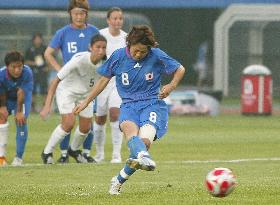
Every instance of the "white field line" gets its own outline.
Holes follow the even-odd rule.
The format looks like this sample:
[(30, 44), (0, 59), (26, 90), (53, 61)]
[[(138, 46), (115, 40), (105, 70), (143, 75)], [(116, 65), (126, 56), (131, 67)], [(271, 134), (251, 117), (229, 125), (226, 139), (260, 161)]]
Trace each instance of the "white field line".
[(185, 164), (200, 164), (206, 163), (204, 164), (213, 163), (238, 163), (245, 162), (262, 161), (280, 161), (280, 159), (279, 157), (275, 157), (273, 158), (254, 158), (242, 159), (224, 160), (193, 160), (175, 161), (166, 161), (163, 163), (174, 164), (180, 163)]
[[(157, 163), (162, 164), (201, 164), (220, 163), (240, 163), (244, 162), (263, 161), (280, 161), (280, 157), (275, 157), (271, 158), (254, 158), (242, 159), (224, 160), (192, 160), (174, 161), (156, 161)], [(54, 164), (57, 166), (63, 166), (72, 165), (77, 166), (90, 165), (94, 166), (110, 164), (112, 165), (111, 163), (107, 162), (100, 162), (102, 163), (92, 164), (79, 164), (75, 163), (61, 164)], [(40, 163), (35, 163), (33, 164), (24, 164), (20, 167), (32, 167), (49, 166), (53, 166), (51, 165), (47, 165)], [(14, 167), (12, 165), (8, 165), (0, 168), (10, 167)]]

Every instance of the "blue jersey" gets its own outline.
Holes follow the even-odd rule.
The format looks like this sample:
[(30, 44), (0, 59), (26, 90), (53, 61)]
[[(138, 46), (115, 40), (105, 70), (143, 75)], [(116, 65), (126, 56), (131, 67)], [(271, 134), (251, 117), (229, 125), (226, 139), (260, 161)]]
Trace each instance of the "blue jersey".
[(32, 97), (33, 83), (33, 76), (32, 71), (28, 66), (24, 65), (22, 73), (20, 77), (15, 79), (10, 76), (9, 77), (8, 71), (6, 67), (2, 67), (0, 70), (0, 94), (6, 93), (7, 95), (7, 100), (14, 101), (18, 100), (17, 99), (17, 89), (20, 88), (24, 90), (25, 94), (25, 96), (29, 96)]
[(111, 56), (98, 70), (99, 74), (108, 77), (116, 76), (116, 83), (119, 95), (122, 99), (123, 103), (137, 101), (141, 100), (158, 99), (158, 95), (160, 90), (161, 82), (161, 74), (172, 74), (179, 68), (181, 64), (177, 61), (169, 56), (164, 52), (158, 48), (152, 48), (147, 55), (147, 56), (139, 61), (134, 60), (131, 56), (127, 47), (116, 50)]
[(57, 31), (53, 37), (49, 45), (51, 47), (55, 49), (61, 49), (62, 54), (64, 63), (65, 64), (71, 59), (73, 55), (79, 52), (83, 52), (88, 50), (90, 43), (91, 37), (99, 33), (98, 29), (94, 26), (93, 25), (87, 24), (86, 28), (82, 29), (80, 29), (74, 28), (70, 25), (65, 26)]

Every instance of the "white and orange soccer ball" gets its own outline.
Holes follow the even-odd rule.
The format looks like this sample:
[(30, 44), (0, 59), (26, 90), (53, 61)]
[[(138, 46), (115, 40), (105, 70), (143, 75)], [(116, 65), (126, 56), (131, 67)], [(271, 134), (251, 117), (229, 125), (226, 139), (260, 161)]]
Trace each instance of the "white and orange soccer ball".
[(230, 194), (234, 189), (236, 185), (236, 177), (230, 169), (226, 168), (215, 168), (207, 174), (206, 179), (206, 185), (207, 189), (210, 193), (212, 195), (216, 197), (224, 197)]

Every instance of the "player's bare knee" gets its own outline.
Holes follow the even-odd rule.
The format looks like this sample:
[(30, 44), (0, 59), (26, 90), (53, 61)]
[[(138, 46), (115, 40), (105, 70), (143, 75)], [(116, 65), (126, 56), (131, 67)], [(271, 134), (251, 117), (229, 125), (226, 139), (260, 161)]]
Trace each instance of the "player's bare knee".
[(119, 108), (110, 108), (110, 121), (113, 122), (117, 121), (119, 116), (119, 111), (120, 113)]
[(150, 124), (146, 124), (142, 126), (139, 131), (139, 135), (141, 139), (142, 139), (145, 144), (148, 150), (150, 147), (150, 146), (152, 143), (154, 139), (156, 134), (156, 130), (154, 126)]
[(5, 124), (7, 121), (7, 116), (0, 112), (0, 124)]
[(106, 122), (106, 117), (108, 116), (96, 116), (95, 119), (96, 124), (100, 125), (104, 125)]
[(90, 131), (91, 125), (81, 125), (80, 123), (79, 130), (81, 133), (89, 133)]
[(74, 127), (74, 123), (70, 122), (63, 122), (61, 125), (62, 129), (66, 132), (70, 132), (73, 128)]

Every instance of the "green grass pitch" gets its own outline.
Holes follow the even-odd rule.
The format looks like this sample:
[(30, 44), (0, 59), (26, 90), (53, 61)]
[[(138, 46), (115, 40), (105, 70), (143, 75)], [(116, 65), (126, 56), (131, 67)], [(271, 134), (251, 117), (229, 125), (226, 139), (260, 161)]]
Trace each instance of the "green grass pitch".
[[(137, 171), (123, 187), (121, 196), (111, 196), (107, 193), (111, 178), (122, 168), (124, 164), (117, 164), (113, 165), (109, 163), (111, 147), (110, 137), (107, 137), (106, 146), (106, 162), (98, 164), (76, 164), (73, 160), (67, 165), (42, 165), (40, 154), (54, 128), (59, 121), (59, 116), (53, 115), (46, 121), (41, 121), (37, 115), (31, 114), (29, 121), (29, 137), (24, 158), (25, 167), (9, 167), (0, 168), (0, 205), (43, 204), (53, 205), (70, 204), (130, 205), (134, 204), (139, 205), (157, 204), (164, 205), (198, 204), (205, 205), (211, 204), (220, 205), (271, 205), (280, 203), (280, 151), (279, 116), (261, 117), (247, 117), (236, 115), (222, 115), (218, 117), (170, 117), (168, 133), (163, 139), (153, 144), (150, 152), (157, 163), (157, 169), (153, 172)], [(237, 177), (238, 185), (232, 194), (224, 198), (215, 198), (208, 194), (204, 185), (204, 180), (207, 173), (215, 167), (224, 167), (231, 168)], [(15, 128), (12, 117), (10, 117), (10, 132), (8, 148), (8, 160), (11, 164), (15, 152)], [(124, 141), (122, 152), (123, 160), (128, 156), (128, 151)], [(54, 153), (55, 159), (59, 158), (59, 150)]]

